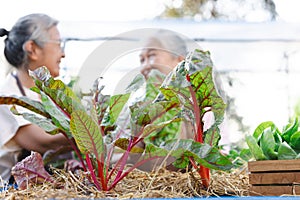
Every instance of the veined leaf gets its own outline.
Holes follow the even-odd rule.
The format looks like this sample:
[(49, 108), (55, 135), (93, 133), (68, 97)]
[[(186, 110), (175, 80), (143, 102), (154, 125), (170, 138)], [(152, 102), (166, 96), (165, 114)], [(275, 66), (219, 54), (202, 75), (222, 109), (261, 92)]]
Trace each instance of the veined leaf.
[(124, 106), (127, 102), (129, 98), (130, 94), (129, 93), (127, 94), (123, 94), (115, 95), (110, 98), (109, 107), (108, 107), (106, 112), (103, 117), (103, 119), (101, 125), (104, 126), (113, 126), (117, 120)]
[(210, 107), (212, 112), (214, 113), (216, 123), (219, 124), (223, 121), (223, 118), (226, 106), (223, 101), (223, 100), (219, 95), (215, 86), (213, 78), (213, 64), (210, 57), (210, 53), (208, 51), (196, 50), (187, 56), (185, 66), (186, 70), (187, 69), (193, 89), (196, 94), (199, 106), (202, 113), (208, 108)]
[(188, 163), (189, 162), (180, 162), (183, 160), (187, 161), (187, 157), (192, 157), (197, 163), (205, 167), (212, 169), (224, 170), (228, 170), (232, 168), (233, 166), (230, 160), (226, 157), (220, 153), (218, 149), (207, 144), (203, 143), (196, 142), (190, 139), (183, 139), (178, 141), (177, 139), (173, 139), (168, 141), (164, 144), (159, 147), (162, 148), (168, 151), (171, 151), (171, 156), (175, 157), (177, 159), (177, 163), (180, 163), (180, 166), (174, 166), (179, 167), (186, 167)]
[[(157, 102), (153, 104), (163, 105), (167, 105), (163, 108), (165, 109), (159, 110), (163, 107), (152, 107), (153, 105), (150, 106), (155, 109), (158, 108), (157, 111), (160, 111), (155, 115), (150, 119), (152, 119), (150, 124), (147, 124), (144, 128), (143, 132), (144, 142), (147, 143), (152, 143), (158, 146), (163, 142), (167, 140), (176, 138), (181, 134), (182, 128), (181, 128), (183, 121), (181, 120), (185, 118), (181, 116), (181, 112), (178, 107), (174, 104), (166, 104), (162, 102)], [(174, 106), (174, 108), (171, 107)]]
[(143, 126), (155, 121), (157, 118), (161, 117), (167, 112), (173, 108), (175, 108), (178, 104), (173, 102), (167, 101), (160, 101), (162, 102), (151, 103), (144, 105), (136, 104), (130, 107), (131, 111), (132, 118), (131, 119), (132, 123), (138, 125)]
[(77, 95), (73, 92), (71, 88), (70, 88), (66, 85), (60, 80), (55, 80), (51, 82), (50, 83), (47, 87), (50, 89), (54, 90), (58, 90), (63, 91), (65, 95), (71, 98), (75, 101), (80, 102), (80, 100)]
[(73, 135), (77, 145), (81, 152), (85, 154), (88, 153), (93, 153), (96, 157), (96, 159), (99, 159), (104, 150), (104, 145), (102, 136), (99, 127), (96, 122), (92, 120), (92, 119), (86, 112), (82, 111), (74, 111), (71, 116), (70, 127), (71, 131)]
[(160, 92), (159, 88), (161, 84), (165, 78), (166, 76), (159, 71), (157, 70), (151, 70), (148, 78), (146, 82), (146, 95), (144, 101), (146, 102), (153, 101), (159, 93)]
[(202, 117), (204, 112), (205, 113), (208, 108), (213, 112), (215, 119), (215, 124), (219, 124), (223, 121), (223, 117), (225, 112), (226, 105), (223, 100), (219, 95), (215, 87), (212, 75), (212, 67), (208, 66), (201, 71), (195, 73), (190, 76), (190, 78), (192, 85), (193, 90), (195, 91), (199, 107), (201, 111), (201, 113)]
[(27, 97), (8, 96), (7, 97), (1, 96), (0, 99), (0, 104), (14, 105), (18, 105), (26, 108), (36, 113), (46, 117), (49, 118), (50, 118), (50, 116), (46, 111), (41, 103), (37, 101), (32, 100)]
[(32, 88), (33, 91), (35, 91), (40, 94), (42, 92), (41, 91), (48, 95), (59, 107), (70, 115), (73, 109), (83, 109), (82, 105), (80, 104), (80, 100), (74, 92), (66, 85), (60, 80), (56, 80), (52, 77), (51, 76), (49, 70), (45, 67), (40, 67), (30, 73), (32, 77), (33, 77), (35, 81), (36, 87)]
[(101, 123), (103, 120), (105, 113), (105, 112), (109, 106), (110, 96), (111, 95), (104, 95), (100, 93), (99, 95), (98, 93), (97, 99), (95, 101), (95, 107), (98, 120), (98, 124), (102, 124)]
[(127, 102), (130, 95), (128, 92), (127, 94), (123, 94), (117, 95), (112, 96), (110, 100), (109, 110), (111, 118), (109, 119), (113, 122), (111, 123), (114, 124), (118, 117), (124, 106)]
[(33, 71), (30, 71), (30, 74), (35, 81), (36, 86), (47, 94), (47, 92), (43, 89), (47, 88), (49, 89), (60, 90), (64, 92), (66, 96), (72, 98), (78, 102), (80, 102), (80, 100), (77, 96), (72, 90), (71, 88), (70, 88), (66, 85), (60, 80), (55, 80), (51, 75), (48, 69), (44, 66), (42, 66)]
[(208, 66), (213, 66), (213, 63), (210, 57), (210, 52), (208, 51), (204, 51), (197, 49), (195, 49), (195, 51), (188, 55), (186, 59), (187, 61), (185, 64), (185, 68), (188, 70), (190, 75), (194, 73), (202, 70)]
[[(213, 78), (213, 72), (212, 68), (213, 64), (210, 58), (210, 53), (199, 50), (195, 50), (195, 51), (188, 55), (184, 62), (178, 64), (171, 74), (168, 75), (166, 79), (162, 85), (160, 90), (167, 100), (180, 103), (184, 109), (191, 110), (195, 112), (195, 106), (199, 106), (199, 111), (198, 113), (194, 113), (194, 117), (191, 117), (192, 123), (202, 123), (205, 113), (210, 111), (213, 112), (214, 117), (215, 121), (214, 125), (217, 126), (221, 124), (223, 120), (224, 115), (226, 106), (223, 100), (219, 95), (215, 86)], [(217, 144), (220, 138), (219, 129), (212, 129), (209, 131), (207, 131), (203, 137), (208, 144)], [(193, 95), (197, 102), (191, 101)], [(192, 95), (190, 88), (192, 88), (192, 92), (195, 92)]]
[(146, 82), (145, 78), (142, 74), (138, 74), (127, 87), (125, 91), (127, 92), (125, 93), (129, 93), (137, 91), (138, 89), (142, 87), (142, 85)]
[(145, 137), (146, 137), (154, 131), (159, 130), (160, 130), (165, 127), (174, 122), (179, 122), (182, 120), (179, 118), (173, 118), (173, 119), (166, 121), (161, 122), (156, 124), (149, 124), (145, 126), (142, 136)]
[(215, 124), (213, 125), (205, 132), (205, 136), (204, 141), (205, 143), (210, 145), (213, 146), (218, 146), (219, 141), (221, 138), (220, 131), (219, 127)]
[(41, 92), (41, 99), (45, 109), (51, 117), (54, 124), (58, 127), (65, 131), (68, 135), (70, 131), (68, 118), (67, 117), (60, 108), (58, 108), (50, 98), (45, 93)]
[(43, 163), (42, 157), (39, 153), (35, 152), (32, 152), (31, 155), (19, 162), (12, 168), (12, 174), (17, 183), (19, 188), (22, 189), (26, 189), (29, 185), (34, 184), (41, 184), (46, 181), (54, 182), (52, 181), (54, 181), (51, 176), (45, 169)]
[(50, 119), (45, 118), (37, 116), (36, 114), (28, 113), (14, 113), (20, 115), (21, 115), (27, 120), (34, 124), (38, 125), (40, 127), (48, 133), (54, 135), (58, 133), (59, 133), (59, 131), (58, 127), (53, 124)]
[[(126, 151), (128, 148), (129, 143), (129, 139), (127, 138), (120, 138), (115, 141), (115, 146), (116, 146)], [(143, 153), (144, 151), (144, 149), (143, 148), (134, 146), (130, 151), (132, 153)]]
[(70, 115), (73, 111), (74, 109), (77, 110), (84, 110), (82, 104), (71, 95), (72, 96), (67, 96), (66, 92), (62, 90), (58, 89), (53, 89), (44, 87), (44, 92), (50, 97), (52, 101), (54, 101), (57, 106), (58, 106), (63, 110)]

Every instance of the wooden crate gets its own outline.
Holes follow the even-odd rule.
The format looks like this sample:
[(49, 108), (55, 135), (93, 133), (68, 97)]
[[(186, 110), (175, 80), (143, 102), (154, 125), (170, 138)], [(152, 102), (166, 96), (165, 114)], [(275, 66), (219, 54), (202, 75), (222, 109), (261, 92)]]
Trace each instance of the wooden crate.
[(249, 180), (250, 185), (249, 194), (253, 196), (269, 196), (292, 195), (300, 195), (300, 160), (267, 160), (265, 161), (256, 161), (248, 162)]

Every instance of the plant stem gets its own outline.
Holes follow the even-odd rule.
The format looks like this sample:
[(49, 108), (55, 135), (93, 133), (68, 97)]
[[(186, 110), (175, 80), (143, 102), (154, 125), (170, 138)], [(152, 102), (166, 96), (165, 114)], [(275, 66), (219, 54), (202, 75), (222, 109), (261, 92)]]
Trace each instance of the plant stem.
[[(200, 110), (196, 96), (196, 94), (191, 85), (189, 86), (189, 90), (191, 94), (194, 111), (194, 112), (196, 127), (197, 133), (196, 131), (195, 140), (198, 142), (203, 143), (203, 128), (201, 114)], [(209, 169), (201, 165), (200, 166), (199, 170), (197, 170), (198, 172), (201, 177), (202, 182), (205, 188), (208, 188), (209, 184)], [(192, 164), (195, 169), (199, 169), (198, 168), (196, 164), (192, 158), (189, 158)], [(187, 80), (190, 81), (190, 78), (188, 74), (187, 75)]]
[(199, 174), (201, 178), (202, 183), (205, 188), (208, 188), (209, 184), (209, 178), (210, 180), (209, 173), (209, 169), (201, 165), (200, 164), (200, 168), (199, 169), (197, 165), (191, 156), (190, 158), (189, 156), (189, 159), (192, 165), (197, 171)]
[[(93, 169), (94, 169), (93, 166), (93, 165), (90, 158), (88, 152), (86, 155), (86, 160), (88, 168), (94, 183), (99, 191), (101, 190), (101, 187), (98, 181)], [(103, 184), (102, 186), (104, 191), (106, 191), (104, 187), (103, 188)]]

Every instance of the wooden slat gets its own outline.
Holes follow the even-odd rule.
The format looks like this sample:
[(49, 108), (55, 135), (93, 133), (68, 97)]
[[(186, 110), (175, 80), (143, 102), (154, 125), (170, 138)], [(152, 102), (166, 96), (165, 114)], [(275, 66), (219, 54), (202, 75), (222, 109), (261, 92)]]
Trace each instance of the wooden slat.
[(272, 160), (256, 161), (248, 162), (248, 168), (249, 172), (258, 172), (277, 171), (300, 171), (300, 159), (297, 159), (293, 160)]
[(287, 195), (300, 195), (300, 186), (298, 185), (294, 186), (250, 186), (249, 195), (252, 196), (278, 196), (286, 194)]
[(270, 173), (253, 173), (249, 174), (249, 183), (252, 184), (285, 184), (300, 183), (300, 172), (280, 172), (274, 173), (268, 172)]

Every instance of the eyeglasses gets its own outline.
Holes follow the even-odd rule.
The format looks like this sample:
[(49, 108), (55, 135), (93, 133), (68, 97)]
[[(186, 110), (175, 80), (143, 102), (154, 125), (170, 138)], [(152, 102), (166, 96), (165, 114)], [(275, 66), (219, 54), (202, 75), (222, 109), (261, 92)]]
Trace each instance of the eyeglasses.
[(62, 39), (57, 40), (53, 40), (49, 39), (50, 40), (43, 40), (40, 42), (50, 43), (59, 44), (62, 51), (66, 50), (65, 49), (65, 42), (66, 44), (65, 40), (60, 40)]

